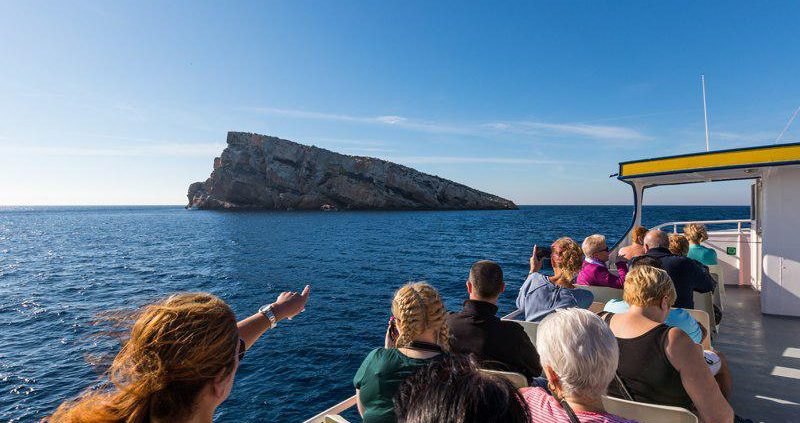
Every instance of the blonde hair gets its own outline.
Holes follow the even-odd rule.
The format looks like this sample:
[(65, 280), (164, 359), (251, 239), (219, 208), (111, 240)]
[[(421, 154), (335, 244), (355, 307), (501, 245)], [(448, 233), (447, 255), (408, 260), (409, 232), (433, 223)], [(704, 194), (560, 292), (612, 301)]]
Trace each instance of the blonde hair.
[(640, 226), (636, 226), (630, 233), (630, 239), (633, 244), (643, 245), (644, 237), (648, 231), (646, 227)]
[(558, 250), (558, 260), (553, 260), (553, 264), (559, 269), (563, 278), (571, 282), (575, 279), (580, 271), (583, 264), (584, 255), (580, 245), (572, 239), (568, 237), (561, 237), (552, 244), (552, 248)]
[(693, 243), (698, 244), (708, 239), (708, 234), (705, 225), (699, 224), (689, 224), (684, 227), (683, 232), (687, 239)]
[(408, 283), (395, 293), (392, 303), (392, 311), (397, 323), (400, 334), (395, 344), (397, 348), (408, 347), (418, 335), (431, 328), (437, 330), (437, 344), (445, 351), (449, 351), (449, 330), (445, 320), (447, 312), (437, 290), (425, 282)]
[(662, 299), (667, 296), (669, 306), (673, 305), (677, 297), (673, 282), (666, 271), (649, 265), (639, 265), (632, 268), (626, 276), (624, 286), (623, 297), (624, 301), (630, 305), (635, 305), (641, 307), (656, 306), (660, 306)]
[(76, 400), (63, 403), (50, 418), (50, 422), (111, 422), (140, 423), (149, 422), (152, 417), (168, 421), (184, 419), (190, 415), (202, 388), (220, 376), (227, 377), (234, 369), (239, 339), (235, 315), (227, 304), (216, 296), (206, 293), (186, 293), (172, 296), (161, 302), (147, 306), (134, 315), (136, 319), (125, 342), (107, 372), (109, 387), (98, 391), (89, 391)]
[(689, 250), (689, 242), (684, 235), (676, 234), (669, 234), (669, 249), (671, 253), (675, 255), (686, 256)]
[(601, 250), (601, 246), (606, 244), (606, 240), (605, 236), (598, 234), (587, 236), (584, 240), (581, 247), (583, 252), (586, 257), (590, 257)]

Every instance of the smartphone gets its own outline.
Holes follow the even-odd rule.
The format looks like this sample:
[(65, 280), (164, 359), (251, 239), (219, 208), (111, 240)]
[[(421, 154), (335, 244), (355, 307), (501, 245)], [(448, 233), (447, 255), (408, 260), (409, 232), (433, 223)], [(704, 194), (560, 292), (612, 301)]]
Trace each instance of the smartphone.
[(394, 316), (390, 316), (388, 324), (389, 324), (389, 328), (390, 334), (391, 339), (395, 340), (399, 337), (399, 333), (397, 329), (395, 320)]

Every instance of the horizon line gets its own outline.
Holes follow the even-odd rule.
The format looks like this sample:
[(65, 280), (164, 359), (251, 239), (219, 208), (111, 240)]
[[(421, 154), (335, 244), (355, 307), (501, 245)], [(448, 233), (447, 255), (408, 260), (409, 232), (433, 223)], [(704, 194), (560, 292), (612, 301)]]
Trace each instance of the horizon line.
[[(186, 204), (30, 204), (4, 205), (0, 204), (0, 209), (5, 208), (43, 207), (179, 207), (186, 208)], [(642, 207), (655, 206), (694, 207), (738, 207), (745, 206), (750, 207), (750, 204), (643, 204)], [(633, 204), (520, 204), (514, 203), (518, 206), (524, 207), (541, 206), (621, 206), (633, 207)], [(356, 209), (350, 210), (346, 209), (340, 211), (414, 211), (414, 209), (401, 210), (393, 209)], [(494, 210), (492, 209), (459, 209), (463, 211)], [(287, 211), (285, 210), (255, 209), (252, 211)], [(438, 209), (442, 211), (460, 211), (457, 209)], [(419, 209), (419, 211), (437, 211), (437, 209)], [(294, 210), (292, 211), (313, 211), (315, 210)]]

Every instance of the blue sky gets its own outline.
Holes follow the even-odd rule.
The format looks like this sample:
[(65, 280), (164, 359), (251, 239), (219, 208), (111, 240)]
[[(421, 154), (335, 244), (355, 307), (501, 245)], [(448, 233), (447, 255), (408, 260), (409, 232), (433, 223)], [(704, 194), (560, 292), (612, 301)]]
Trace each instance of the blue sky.
[[(0, 198), (1, 205), (80, 204), (184, 204), (188, 183), (206, 179), (229, 130), (263, 133), (353, 154), (384, 158), (509, 198), (520, 204), (630, 204), (629, 188), (608, 176), (616, 172), (618, 161), (704, 150), (700, 73), (707, 74), (712, 150), (773, 143), (800, 102), (800, 45), (797, 32), (800, 2), (409, 2), (368, 1), (204, 2), (74, 2), (0, 1), (0, 166), (3, 170)], [(741, 182), (661, 189), (647, 202), (670, 204), (744, 204), (749, 194)], [(800, 122), (784, 134), (783, 142), (800, 142)]]

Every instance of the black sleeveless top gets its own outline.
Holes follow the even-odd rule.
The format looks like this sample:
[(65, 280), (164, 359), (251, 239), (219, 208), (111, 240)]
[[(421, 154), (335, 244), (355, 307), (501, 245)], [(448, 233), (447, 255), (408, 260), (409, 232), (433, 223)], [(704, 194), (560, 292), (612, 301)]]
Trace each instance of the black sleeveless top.
[[(679, 373), (668, 360), (665, 350), (666, 338), (671, 327), (664, 324), (660, 325), (637, 337), (627, 339), (617, 338), (620, 356), (617, 374), (634, 401), (663, 405), (683, 407), (690, 410), (694, 409), (693, 402), (683, 387)], [(619, 398), (627, 398), (616, 381), (612, 381), (608, 389), (608, 395)], [(614, 313), (604, 313), (603, 318), (609, 326)]]

